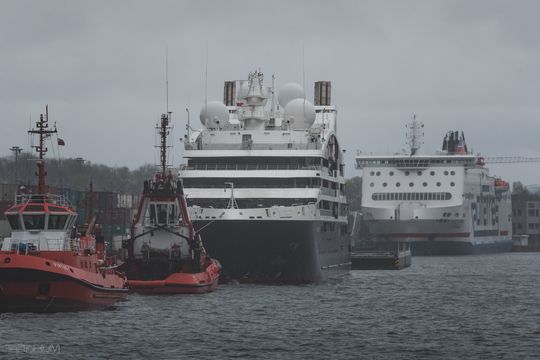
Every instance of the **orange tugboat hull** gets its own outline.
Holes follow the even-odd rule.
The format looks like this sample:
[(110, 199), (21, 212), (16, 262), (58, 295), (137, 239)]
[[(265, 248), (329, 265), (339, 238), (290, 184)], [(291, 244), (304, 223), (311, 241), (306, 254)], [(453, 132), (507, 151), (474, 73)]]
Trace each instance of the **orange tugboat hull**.
[[(125, 300), (128, 294), (124, 277), (113, 272), (107, 273), (100, 271), (88, 271), (56, 261), (42, 257), (27, 255), (22, 255), (12, 252), (0, 252), (0, 312), (49, 312), (86, 310), (108, 308), (118, 301)], [(69, 253), (72, 258), (73, 253)]]
[(174, 273), (161, 280), (128, 280), (129, 289), (133, 292), (147, 294), (197, 294), (210, 292), (216, 289), (218, 285), (220, 266), (216, 261), (212, 260), (204, 272), (194, 273)]

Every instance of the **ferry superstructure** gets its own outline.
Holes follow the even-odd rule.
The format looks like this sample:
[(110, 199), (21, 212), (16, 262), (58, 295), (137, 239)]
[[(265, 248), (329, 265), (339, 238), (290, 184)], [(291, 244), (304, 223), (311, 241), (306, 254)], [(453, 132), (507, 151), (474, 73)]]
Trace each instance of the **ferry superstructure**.
[(411, 153), (394, 155), (356, 155), (356, 168), (363, 170), (362, 197), (362, 210), (365, 222), (375, 240), (411, 241), (413, 255), (450, 255), (510, 251), (512, 226), (511, 221), (511, 196), (507, 182), (490, 175), (482, 157), (468, 153), (463, 133), (451, 131), (445, 137), (442, 151), (434, 155), (419, 155), (417, 151), (419, 147), (418, 137), (421, 124), (414, 118), (410, 128), (410, 137)]
[(303, 87), (290, 82), (280, 90), (276, 105), (273, 87), (265, 88), (261, 71), (249, 73), (248, 81), (225, 81), (224, 102), (209, 102), (203, 106), (200, 116), (204, 129), (191, 132), (188, 126), (183, 157), (188, 161), (180, 170), (191, 218), (198, 232), (202, 232), (205, 248), (222, 263), (224, 274), (241, 281), (268, 282), (313, 282), (347, 273), (350, 267), (350, 246), (347, 234), (347, 205), (344, 193), (344, 163), (337, 137), (337, 109), (330, 104), (331, 83), (324, 81), (315, 83), (315, 105), (305, 99)]

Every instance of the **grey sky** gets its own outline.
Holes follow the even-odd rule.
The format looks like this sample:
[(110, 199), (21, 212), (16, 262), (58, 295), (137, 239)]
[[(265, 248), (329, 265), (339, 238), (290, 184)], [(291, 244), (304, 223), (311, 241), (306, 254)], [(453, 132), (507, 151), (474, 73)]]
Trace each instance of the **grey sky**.
[[(193, 123), (198, 124), (199, 110), (204, 101), (205, 52), (208, 45), (208, 100), (222, 99), (223, 80), (246, 78), (248, 72), (260, 67), (270, 84), (271, 73), (275, 73), (278, 86), (291, 81), (302, 83), (302, 46), (305, 54), (305, 82), (307, 94), (312, 97), (314, 80), (333, 81), (333, 101), (339, 110), (339, 133), (342, 146), (347, 150), (347, 177), (359, 175), (352, 162), (356, 149), (373, 153), (395, 152), (405, 147), (405, 123), (415, 112), (426, 125), (423, 152), (431, 152), (440, 146), (447, 129), (465, 130), (469, 147), (488, 156), (503, 155), (540, 156), (540, 37), (540, 1), (125, 1), (0, 1), (0, 155), (8, 155), (10, 146), (18, 145), (28, 149), (29, 116), (35, 121), (46, 104), (50, 105), (50, 119), (56, 121), (67, 146), (61, 149), (61, 156), (80, 156), (93, 162), (134, 167), (154, 160), (154, 125), (165, 108), (164, 72), (165, 48), (169, 49), (170, 108), (174, 113), (174, 165), (180, 164), (182, 148), (178, 139), (185, 133), (186, 107), (190, 107)], [(491, 165), (492, 172), (512, 181), (521, 180), (526, 183), (540, 183), (540, 164)]]

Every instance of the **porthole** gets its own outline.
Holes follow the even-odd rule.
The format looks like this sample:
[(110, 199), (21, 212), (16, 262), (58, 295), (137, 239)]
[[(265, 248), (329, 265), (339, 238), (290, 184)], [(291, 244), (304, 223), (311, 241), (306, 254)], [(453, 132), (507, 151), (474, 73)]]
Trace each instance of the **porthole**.
[(387, 183), (385, 182), (381, 185), (383, 185), (383, 187), (387, 187)]
[(448, 171), (444, 171), (444, 175), (446, 176), (450, 173)]
[(432, 170), (430, 173), (431, 176), (434, 176), (435, 174), (434, 170), (433, 172)]
[(396, 184), (396, 187), (400, 187), (400, 183), (398, 181)]
[(372, 183), (374, 182), (370, 183), (370, 187), (374, 187), (374, 183)]
[(380, 171), (377, 171), (376, 174), (378, 176), (382, 175), (381, 174)]
[(450, 174), (450, 175), (454, 176), (455, 175), (455, 171), (451, 171)]
[(375, 174), (372, 170), (370, 173), (370, 176), (374, 176)]
[(419, 176), (423, 175), (422, 174), (422, 171), (418, 171), (417, 174)]
[(405, 173), (405, 176), (407, 176), (411, 173), (409, 171), (405, 171), (404, 175)]
[(439, 183), (438, 181), (436, 184), (437, 187), (440, 187), (441, 185), (440, 181)]
[(409, 184), (410, 187), (413, 187), (414, 185), (413, 181), (412, 183), (411, 181)]
[(428, 183), (427, 185), (427, 182), (423, 182), (422, 185), (425, 187), (427, 187)]
[(391, 170), (389, 173), (390, 176), (393, 176), (394, 174), (393, 170), (392, 172)]
[(450, 186), (453, 187), (455, 186), (455, 183), (454, 182), (450, 182)]

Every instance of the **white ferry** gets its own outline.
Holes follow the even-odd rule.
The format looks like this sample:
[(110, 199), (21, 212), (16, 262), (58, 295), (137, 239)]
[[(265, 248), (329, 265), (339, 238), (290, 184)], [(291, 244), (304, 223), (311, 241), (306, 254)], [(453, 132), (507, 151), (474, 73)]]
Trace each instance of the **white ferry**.
[(510, 251), (512, 246), (511, 197), (508, 183), (490, 175), (482, 157), (474, 155), (468, 151), (463, 132), (449, 131), (444, 139), (442, 150), (435, 155), (418, 155), (421, 124), (413, 117), (409, 134), (410, 154), (402, 154), (386, 156), (372, 155), (356, 155), (356, 167), (363, 171), (362, 198), (362, 210), (365, 222), (372, 236), (377, 240), (410, 241), (413, 255), (450, 255)]

